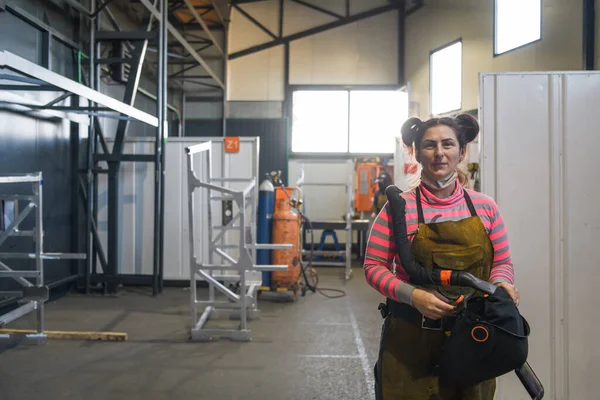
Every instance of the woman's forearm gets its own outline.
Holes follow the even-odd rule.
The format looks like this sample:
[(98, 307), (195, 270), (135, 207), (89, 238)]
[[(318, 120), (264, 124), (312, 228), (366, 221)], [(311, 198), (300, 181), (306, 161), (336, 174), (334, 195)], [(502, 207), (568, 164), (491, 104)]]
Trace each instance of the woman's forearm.
[(412, 295), (414, 288), (411, 284), (398, 278), (388, 269), (384, 266), (373, 264), (364, 266), (365, 276), (368, 284), (384, 296), (398, 302), (412, 304)]

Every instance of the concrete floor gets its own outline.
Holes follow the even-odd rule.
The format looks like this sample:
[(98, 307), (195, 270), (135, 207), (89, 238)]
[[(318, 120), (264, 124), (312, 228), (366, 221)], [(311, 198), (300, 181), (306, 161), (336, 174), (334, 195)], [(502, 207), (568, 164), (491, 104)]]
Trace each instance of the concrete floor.
[[(329, 299), (318, 293), (308, 293), (294, 303), (260, 300), (261, 319), (249, 323), (254, 341), (247, 343), (224, 341), (206, 343), (190, 342), (186, 339), (189, 325), (189, 290), (180, 288), (168, 288), (157, 298), (151, 297), (145, 289), (124, 289), (118, 297), (71, 295), (46, 305), (46, 330), (105, 331), (128, 332), (128, 340), (124, 342), (105, 342), (50, 340), (45, 346), (22, 346), (0, 350), (0, 400), (25, 400), (41, 398), (48, 400), (140, 399), (199, 400), (269, 399), (328, 400), (374, 399), (372, 370), (377, 354), (382, 320), (376, 307), (383, 298), (366, 284), (360, 264), (356, 264), (350, 281), (344, 282), (341, 269), (319, 269), (320, 287), (342, 289), (348, 294), (343, 298)], [(34, 315), (29, 315), (14, 323), (11, 327), (33, 328)]]

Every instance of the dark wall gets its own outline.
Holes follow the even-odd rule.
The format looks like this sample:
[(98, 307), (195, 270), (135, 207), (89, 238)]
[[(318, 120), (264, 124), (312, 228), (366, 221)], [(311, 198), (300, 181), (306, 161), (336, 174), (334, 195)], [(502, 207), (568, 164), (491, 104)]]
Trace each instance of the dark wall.
[[(85, 252), (85, 238), (84, 211), (82, 199), (76, 190), (79, 177), (78, 169), (86, 166), (87, 126), (74, 130), (69, 122), (50, 122), (23, 115), (0, 110), (0, 174), (23, 173), (42, 171), (44, 178), (43, 204), (44, 208), (45, 252)], [(0, 7), (0, 50), (6, 50), (37, 64), (42, 64), (44, 35), (36, 25), (45, 25), (74, 43), (87, 42), (79, 38), (80, 33), (84, 35), (88, 23), (79, 26), (75, 13), (70, 14), (53, 4), (60, 4), (60, 1), (34, 0), (10, 0), (5, 3), (11, 6), (4, 12)], [(50, 70), (76, 81), (88, 71), (88, 61), (84, 58), (82, 67), (78, 63), (78, 51), (54, 39), (51, 43)], [(55, 281), (70, 276), (78, 267), (82, 268), (85, 263), (70, 261), (45, 261), (46, 282)], [(0, 252), (5, 250), (29, 252), (34, 249), (30, 238), (12, 238), (0, 248)], [(102, 77), (100, 91), (119, 100), (123, 99), (125, 88)], [(127, 136), (154, 136), (157, 129), (139, 122), (130, 122)], [(156, 101), (139, 92), (136, 97), (135, 107), (156, 116)], [(152, 94), (156, 94), (156, 78), (145, 71), (139, 86)], [(108, 138), (114, 137), (118, 120), (102, 118), (100, 121), (104, 135)], [(32, 94), (40, 101), (49, 102), (59, 95), (50, 93)], [(17, 268), (32, 268), (34, 263), (27, 261), (16, 262), (9, 260), (9, 266)], [(1, 280), (0, 287), (12, 286), (15, 282)], [(174, 122), (171, 134), (175, 134), (178, 125)], [(32, 224), (33, 219), (29, 218), (23, 229)], [(87, 46), (81, 50), (86, 54), (90, 51)], [(170, 96), (169, 100), (171, 104), (176, 97)], [(11, 191), (7, 188), (0, 188), (7, 193)], [(36, 21), (31, 24), (27, 19)], [(0, 0), (0, 6), (6, 4)]]
[[(254, 137), (258, 136), (260, 138), (259, 181), (262, 181), (266, 173), (276, 170), (282, 171), (282, 177), (284, 184), (289, 185), (288, 181), (287, 130), (287, 120), (283, 119), (228, 119), (226, 127), (227, 136)], [(200, 136), (204, 137), (215, 136), (222, 136), (222, 122), (219, 120), (187, 120), (185, 128), (186, 136)]]
[[(77, 159), (70, 141), (78, 139), (72, 138), (68, 124), (45, 122), (0, 111), (0, 135), (2, 142), (0, 153), (0, 174), (14, 174), (43, 172), (43, 208), (44, 252), (74, 252), (79, 250), (72, 244), (76, 237), (74, 225), (80, 205), (74, 203), (74, 181), (76, 174), (73, 164)], [(45, 281), (49, 283), (71, 275), (75, 266), (73, 261), (45, 261)], [(0, 247), (1, 252), (33, 252), (35, 248), (32, 239), (27, 237), (12, 237)], [(0, 184), (0, 192), (4, 194), (32, 194), (31, 184)], [(26, 260), (4, 260), (11, 268), (24, 269), (34, 269), (34, 262)], [(20, 227), (21, 230), (31, 229), (36, 221), (33, 211)], [(17, 287), (12, 281), (1, 280), (0, 287), (12, 286)], [(29, 202), (19, 201), (19, 209), (23, 210)]]
[[(44, 177), (43, 198), (44, 251), (49, 252), (84, 252), (84, 235), (77, 235), (76, 228), (83, 217), (82, 208), (76, 197), (77, 162), (83, 168), (85, 160), (79, 160), (79, 154), (85, 155), (85, 141), (87, 137), (87, 130), (60, 120), (52, 122), (6, 111), (0, 111), (0, 175), (42, 172)], [(41, 63), (41, 51), (42, 35), (40, 31), (9, 12), (0, 12), (0, 49), (12, 52), (35, 63)], [(51, 47), (51, 65), (53, 71), (71, 78), (76, 78), (76, 60), (71, 49), (53, 39)], [(47, 9), (43, 2), (35, 1), (11, 2), (17, 4), (37, 18), (49, 21), (53, 28), (69, 33), (68, 19), (61, 16), (51, 7)], [(45, 281), (49, 283), (70, 276), (81, 262), (60, 260), (44, 262)], [(0, 251), (15, 252), (32, 252), (35, 248), (31, 238), (21, 237), (12, 237), (0, 247)], [(12, 268), (21, 269), (34, 268), (34, 262), (26, 260), (1, 260)], [(10, 187), (0, 183), (0, 190), (4, 195), (29, 189), (30, 185), (21, 184)], [(15, 282), (3, 279), (0, 283), (0, 289), (18, 288)], [(21, 225), (21, 229), (32, 228), (34, 221), (34, 213)], [(28, 203), (21, 201), (19, 205), (22, 210)], [(39, 96), (53, 96), (49, 92)], [(80, 245), (76, 247), (77, 239)]]

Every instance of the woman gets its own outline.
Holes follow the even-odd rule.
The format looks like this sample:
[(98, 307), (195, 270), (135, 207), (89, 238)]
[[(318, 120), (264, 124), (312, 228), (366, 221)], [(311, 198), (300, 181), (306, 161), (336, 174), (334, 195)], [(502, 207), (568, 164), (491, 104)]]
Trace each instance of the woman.
[[(479, 131), (478, 122), (466, 113), (453, 118), (434, 118), (424, 122), (416, 118), (409, 119), (402, 127), (403, 142), (415, 151), (416, 160), (422, 165), (421, 183), (413, 190), (401, 194), (406, 202), (406, 225), (413, 256), (425, 268), (451, 268), (463, 270), (505, 288), (518, 306), (519, 294), (514, 285), (514, 276), (507, 235), (501, 215), (495, 202), (488, 196), (463, 188), (460, 182), (458, 166), (465, 156), (467, 144), (475, 139)], [(387, 203), (376, 218), (368, 241), (364, 267), (367, 282), (387, 299), (387, 315), (383, 326), (379, 359), (375, 368), (377, 400), (493, 400), (496, 380), (487, 381), (472, 387), (440, 387), (434, 372), (436, 356), (440, 351), (445, 332), (444, 326), (455, 313), (456, 303), (469, 289), (453, 288), (449, 289), (414, 287), (396, 256), (391, 221), (390, 207)], [(391, 271), (395, 263), (395, 274)]]

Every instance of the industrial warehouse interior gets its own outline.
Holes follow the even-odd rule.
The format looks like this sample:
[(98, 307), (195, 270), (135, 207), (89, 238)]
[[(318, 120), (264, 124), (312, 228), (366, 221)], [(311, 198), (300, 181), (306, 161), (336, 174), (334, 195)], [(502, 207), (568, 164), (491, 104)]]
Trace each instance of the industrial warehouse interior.
[(600, 348), (597, 344), (600, 218), (597, 156), (600, 97), (600, 11), (595, 0), (0, 0), (0, 400), (142, 399), (437, 400), (599, 399)]

